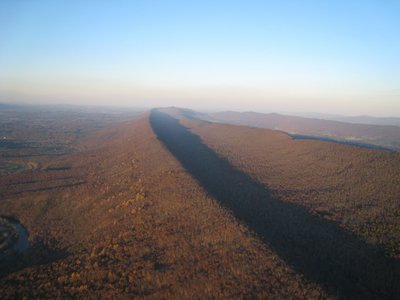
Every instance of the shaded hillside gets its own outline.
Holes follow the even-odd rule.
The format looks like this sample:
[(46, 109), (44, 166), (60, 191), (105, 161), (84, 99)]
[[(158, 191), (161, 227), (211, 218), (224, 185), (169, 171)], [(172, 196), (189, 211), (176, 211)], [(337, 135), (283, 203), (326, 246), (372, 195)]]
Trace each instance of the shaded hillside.
[[(336, 293), (342, 297), (391, 297), (399, 296), (398, 283), (400, 268), (398, 260), (387, 257), (379, 246), (368, 243), (362, 238), (344, 228), (330, 209), (322, 210), (317, 213), (311, 209), (316, 199), (309, 199), (311, 203), (303, 203), (301, 190), (290, 192), (291, 201), (275, 191), (269, 191), (267, 184), (263, 184), (255, 177), (247, 175), (259, 171), (274, 174), (260, 164), (254, 157), (247, 155), (246, 166), (254, 164), (252, 169), (232, 166), (229, 161), (237, 165), (235, 145), (240, 154), (246, 155), (253, 150), (258, 151), (267, 161), (268, 155), (262, 154), (263, 148), (257, 148), (257, 142), (260, 138), (266, 142), (267, 153), (274, 150), (276, 146), (283, 146), (289, 137), (273, 131), (264, 138), (261, 134), (266, 130), (258, 130), (258, 136), (241, 135), (245, 131), (257, 130), (233, 126), (209, 124), (186, 119), (176, 111), (166, 110), (162, 112), (156, 111), (152, 112), (152, 124), (157, 134), (171, 152), (180, 160), (182, 164), (199, 182), (203, 187), (223, 205), (233, 212), (236, 217), (246, 224), (264, 240), (275, 252), (306, 277), (323, 285), (332, 293)], [(379, 205), (385, 209), (394, 208), (399, 203), (388, 201)], [(398, 220), (391, 218), (390, 224), (398, 227)], [(296, 151), (296, 144), (291, 147), (284, 147), (288, 151)], [(213, 142), (209, 145), (220, 151), (216, 152), (206, 144), (209, 140)], [(330, 191), (321, 185), (321, 193)], [(351, 151), (352, 147), (340, 149), (344, 152)], [(318, 186), (314, 187), (310, 185), (309, 190), (318, 190)], [(308, 142), (309, 151), (313, 146), (313, 142)], [(191, 132), (190, 128), (197, 133), (201, 133), (200, 137)], [(296, 142), (302, 151), (301, 142)], [(297, 161), (288, 161), (289, 166)], [(340, 192), (340, 187), (331, 189)], [(385, 232), (386, 237), (394, 232)], [(331, 160), (334, 165), (335, 159), (332, 155)], [(316, 178), (324, 174), (315, 174)], [(207, 139), (208, 135), (215, 139)], [(251, 149), (247, 154), (246, 149)]]
[(394, 257), (400, 257), (400, 226), (398, 217), (400, 213), (400, 154), (383, 151), (366, 149), (327, 142), (317, 141), (295, 140), (279, 132), (269, 130), (207, 123), (194, 127), (194, 132), (200, 136), (204, 142), (221, 155), (225, 157), (235, 166), (249, 174), (256, 180), (265, 184), (277, 194), (285, 199), (308, 206), (316, 213), (333, 220), (340, 221), (341, 225), (362, 236), (371, 243), (377, 243), (384, 246), (388, 254)]
[(265, 128), (283, 131), (292, 134), (297, 134), (326, 137), (339, 140), (344, 140), (355, 143), (365, 143), (385, 147), (391, 149), (400, 150), (400, 128), (396, 126), (383, 126), (377, 125), (355, 124), (326, 120), (282, 115), (276, 114), (266, 114), (250, 112), (239, 113), (237, 112), (222, 112), (209, 114), (207, 117), (200, 116), (201, 119), (225, 123), (255, 127)]
[(316, 298), (328, 296), (318, 284), (307, 281), (302, 275), (292, 270), (277, 254), (255, 237), (199, 185), (159, 141), (150, 126), (148, 116), (144, 115), (140, 119), (119, 124), (91, 134), (77, 141), (79, 151), (61, 156), (42, 158), (42, 167), (1, 177), (0, 190), (0, 211), (2, 215), (13, 216), (28, 230), (30, 247), (27, 254), (14, 260), (3, 261), (0, 270), (0, 292), (2, 299), (29, 298), (181, 298), (290, 298)]

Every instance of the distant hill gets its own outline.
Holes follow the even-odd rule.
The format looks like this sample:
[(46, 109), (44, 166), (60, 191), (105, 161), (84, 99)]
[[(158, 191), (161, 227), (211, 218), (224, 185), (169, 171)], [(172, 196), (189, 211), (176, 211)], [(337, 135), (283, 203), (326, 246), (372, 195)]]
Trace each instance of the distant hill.
[(396, 126), (378, 125), (358, 124), (336, 121), (283, 115), (274, 113), (267, 114), (252, 112), (236, 112), (228, 111), (209, 114), (205, 117), (204, 114), (195, 116), (201, 119), (214, 122), (224, 123), (279, 130), (291, 134), (307, 136), (328, 138), (333, 140), (362, 145), (369, 144), (394, 150), (400, 150), (400, 128)]
[(15, 109), (20, 107), (17, 105), (10, 104), (6, 103), (0, 103), (0, 110)]
[(286, 113), (282, 112), (281, 114), (284, 115), (295, 116), (309, 118), (313, 118), (327, 120), (359, 124), (377, 125), (396, 126), (400, 126), (400, 117), (377, 117), (365, 115), (351, 116), (335, 115), (331, 114), (319, 113)]
[(378, 125), (395, 126), (399, 126), (400, 128), (400, 118), (385, 118), (366, 116), (353, 116), (349, 117), (340, 117), (336, 118), (337, 121), (341, 121), (345, 122), (363, 124)]

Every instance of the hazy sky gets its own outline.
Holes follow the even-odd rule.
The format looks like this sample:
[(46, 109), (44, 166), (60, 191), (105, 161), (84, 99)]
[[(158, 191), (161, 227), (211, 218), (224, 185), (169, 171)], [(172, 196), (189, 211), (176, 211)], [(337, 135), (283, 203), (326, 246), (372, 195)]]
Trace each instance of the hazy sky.
[(232, 1), (167, 1), (114, 1), (0, 0), (0, 102), (95, 104), (146, 106), (180, 106), (198, 109), (217, 109), (275, 111), (307, 111), (333, 113), (349, 115), (360, 114), (400, 116), (400, 1), (377, 0), (373, 1), (334, 0), (330, 1)]

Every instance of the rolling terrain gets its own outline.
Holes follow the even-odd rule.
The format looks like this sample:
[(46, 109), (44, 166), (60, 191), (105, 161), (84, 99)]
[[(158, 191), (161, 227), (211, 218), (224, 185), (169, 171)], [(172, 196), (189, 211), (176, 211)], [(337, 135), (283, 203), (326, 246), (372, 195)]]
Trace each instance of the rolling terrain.
[[(29, 233), (29, 248), (25, 254), (14, 252), (5, 259), (0, 258), (0, 292), (3, 298), (110, 298), (250, 298), (333, 298), (397, 298), (400, 294), (400, 217), (400, 157), (398, 153), (367, 149), (320, 141), (296, 140), (281, 132), (265, 129), (205, 122), (181, 109), (154, 109), (153, 111), (92, 127), (73, 139), (74, 151), (51, 155), (42, 152), (39, 156), (14, 158), (16, 163), (36, 163), (34, 167), (24, 170), (5, 172), (0, 178), (0, 215), (18, 221)], [(9, 162), (13, 149), (4, 149), (0, 161)], [(51, 143), (43, 136), (37, 143)], [(26, 137), (20, 136), (20, 142), (26, 142)]]
[(133, 121), (129, 121), (100, 130), (77, 141), (78, 152), (47, 158), (53, 166), (69, 165), (69, 168), (43, 168), (2, 176), (0, 210), (2, 215), (13, 216), (28, 230), (30, 248), (24, 256), (16, 253), (17, 259), (2, 261), (0, 289), (3, 298), (28, 298), (83, 297), (104, 298), (108, 297), (169, 298), (198, 298), (279, 297), (317, 298), (328, 295), (319, 285), (308, 280), (296, 272), (228, 211), (220, 206), (216, 199), (205, 190), (164, 146), (158, 139), (150, 124), (149, 115), (145, 114)]

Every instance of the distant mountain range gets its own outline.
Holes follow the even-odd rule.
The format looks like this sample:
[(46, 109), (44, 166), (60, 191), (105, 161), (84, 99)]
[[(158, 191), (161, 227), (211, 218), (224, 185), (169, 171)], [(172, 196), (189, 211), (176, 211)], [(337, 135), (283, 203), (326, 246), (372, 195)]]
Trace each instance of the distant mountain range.
[(367, 116), (354, 116), (352, 117), (341, 117), (336, 119), (337, 121), (341, 121), (345, 122), (362, 124), (381, 125), (385, 125), (400, 126), (400, 118), (383, 118)]
[(328, 120), (343, 122), (359, 124), (379, 125), (394, 126), (400, 126), (400, 118), (396, 117), (377, 117), (364, 115), (354, 116), (349, 116), (335, 115), (319, 113), (281, 113), (284, 115), (303, 117), (308, 118), (312, 118)]
[(359, 119), (359, 123), (364, 122), (386, 123), (391, 122), (395, 125), (397, 118), (391, 118), (355, 117), (340, 117), (342, 121), (332, 120), (326, 120), (318, 118), (308, 118), (304, 117), (283, 115), (274, 113), (238, 112), (229, 111), (206, 114), (189, 111), (185, 111), (186, 116), (214, 122), (272, 129), (286, 132), (294, 137), (307, 138), (307, 135), (314, 139), (318, 137), (324, 140), (328, 140), (349, 143), (361, 146), (371, 145), (398, 151), (400, 150), (400, 127), (392, 125), (358, 124), (356, 123)]
[(0, 110), (16, 109), (20, 107), (17, 105), (5, 103), (1, 103), (0, 101)]

